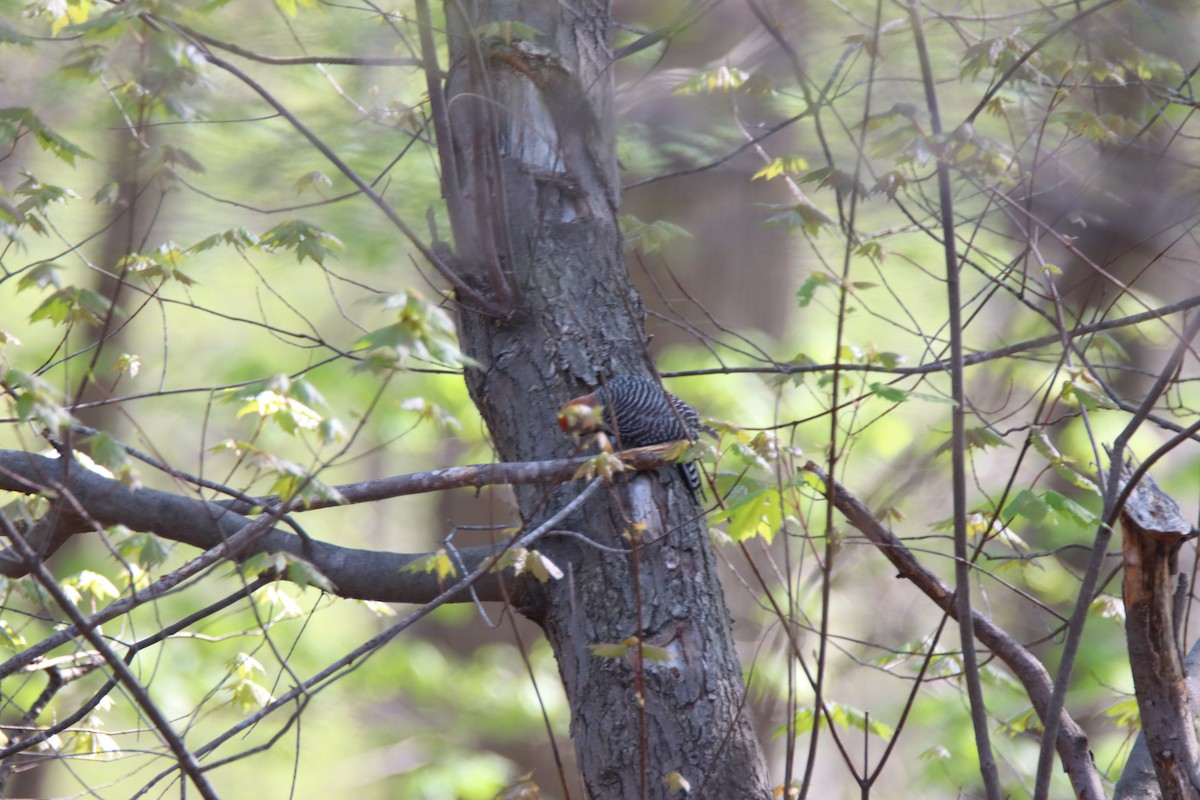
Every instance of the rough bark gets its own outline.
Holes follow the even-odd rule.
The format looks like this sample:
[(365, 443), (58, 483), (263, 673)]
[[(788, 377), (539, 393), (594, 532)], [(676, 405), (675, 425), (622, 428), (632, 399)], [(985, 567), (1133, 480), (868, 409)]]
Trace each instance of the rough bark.
[[(1160, 789), (1154, 763), (1147, 744), (1145, 730), (1139, 733), (1114, 790), (1113, 800), (1161, 800), (1163, 795)], [(1200, 697), (1200, 639), (1191, 648), (1184, 660), (1184, 666), (1192, 716), (1197, 716), (1200, 712), (1197, 708), (1196, 698)]]
[[(618, 189), (613, 139), (608, 3), (465, 2), (446, 5), (450, 52), (445, 119), (438, 125), (453, 141), (440, 143), (448, 206), (454, 215), (455, 259), (470, 284), (508, 310), (500, 316), (462, 308), (460, 333), (464, 350), (481, 365), (467, 371), (467, 383), (503, 461), (565, 457), (574, 445), (554, 427), (555, 412), (567, 399), (595, 386), (602, 375), (650, 373), (641, 302), (627, 275), (616, 216)], [(706, 525), (673, 468), (626, 480), (587, 504), (569, 523), (575, 531), (605, 546), (633, 552), (608, 552), (565, 538), (541, 545), (567, 572), (566, 577), (520, 596), (521, 610), (541, 624), (555, 652), (572, 709), (572, 735), (587, 790), (595, 798), (679, 796), (663, 779), (676, 771), (701, 797), (765, 798), (771, 795), (760, 747), (747, 719), (744, 687)], [(517, 487), (520, 511), (528, 524), (562, 506), (579, 488), (568, 484), (557, 488)], [(661, 663), (638, 657), (638, 641), (664, 648), (669, 658)], [(588, 646), (635, 642), (622, 656), (597, 656)], [(523, 23), (515, 37), (488, 35), (499, 19)]]
[(1146, 747), (1154, 766), (1161, 798), (1196, 800), (1200, 797), (1200, 757), (1185, 672), (1177, 642), (1175, 618), (1178, 549), (1191, 529), (1174, 500), (1165, 494), (1147, 474), (1132, 491), (1121, 514), (1123, 536), (1124, 588), (1127, 641)]

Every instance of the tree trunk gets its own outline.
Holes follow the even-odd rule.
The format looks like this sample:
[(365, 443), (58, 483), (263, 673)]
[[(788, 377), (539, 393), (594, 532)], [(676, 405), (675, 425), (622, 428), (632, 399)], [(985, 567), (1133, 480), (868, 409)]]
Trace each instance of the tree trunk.
[[(467, 371), (467, 384), (504, 461), (567, 457), (575, 446), (555, 425), (555, 412), (566, 400), (597, 385), (602, 376), (651, 373), (640, 299), (629, 282), (616, 215), (619, 192), (614, 148), (609, 5), (605, 2), (553, 3), (531, 2), (458, 2), (446, 4), (451, 61), (442, 99), (438, 80), (431, 81), (431, 106), (442, 160), (444, 190), (455, 236), (455, 254), (440, 250), (466, 283), (494, 307), (462, 306), (460, 332), (464, 351), (480, 363)], [(675, 772), (700, 797), (767, 798), (772, 794), (760, 748), (749, 721), (742, 677), (705, 521), (672, 467), (628, 479), (620, 477), (562, 525), (609, 549), (592, 547), (574, 537), (558, 536), (538, 546), (567, 573), (561, 580), (519, 585), (514, 603), (542, 626), (555, 651), (572, 710), (572, 733), (584, 782), (592, 798), (680, 797)], [(582, 483), (519, 488), (519, 511), (527, 525), (546, 518), (579, 493)], [(641, 643), (661, 648), (657, 660), (641, 657)], [(628, 644), (597, 655), (589, 646)]]

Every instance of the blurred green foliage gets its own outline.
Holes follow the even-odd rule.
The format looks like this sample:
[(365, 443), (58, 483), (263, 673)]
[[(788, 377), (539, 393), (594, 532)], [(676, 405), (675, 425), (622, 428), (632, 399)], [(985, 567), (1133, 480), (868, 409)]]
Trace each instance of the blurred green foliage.
[[(195, 491), (127, 451), (126, 444), (178, 469), (258, 495), (336, 497), (335, 484), (492, 458), (479, 419), (462, 385), (451, 307), (397, 231), (295, 129), (164, 22), (187, 26), (268, 56), (294, 52), (411, 59), (416, 35), (408, 6), (385, 11), (279, 0), (273, 8), (245, 3), (0, 1), (0, 236), (0, 381), (7, 393), (0, 448), (46, 451), (39, 434), (81, 423), (96, 430), (73, 444), (126, 484)], [(969, 354), (1054, 333), (1057, 325), (1039, 282), (1063, 272), (1050, 262), (1016, 275), (1014, 234), (986, 217), (994, 196), (1019, 184), (1034, 131), (1053, 138), (1057, 157), (1126, 141), (1154, 114), (1152, 106), (1101, 114), (1073, 96), (1090, 85), (1137, 81), (1191, 90), (1179, 65), (1149, 47), (1118, 60), (1082, 58), (1068, 40), (1039, 50), (971, 123), (934, 136), (920, 100), (908, 26), (892, 19), (878, 37), (861, 32), (874, 6), (810, 7), (809, 78), (761, 57), (682, 70), (668, 92), (679, 118), (624, 118), (617, 151), (628, 182), (705, 165), (746, 143), (745, 118), (796, 119), (786, 141), (737, 174), (739, 182), (792, 186), (772, 203), (723, 206), (719, 213), (786, 230), (794, 242), (783, 276), (731, 275), (715, 291), (728, 294), (765, 279), (790, 305), (780, 336), (704, 323), (702, 340), (659, 348), (659, 368), (687, 374), (670, 385), (712, 419), (721, 441), (703, 456), (726, 502), (710, 519), (733, 568), (744, 570), (735, 542), (777, 559), (769, 587), (790, 605), (804, 647), (818, 640), (822, 607), (820, 561), (829, 552), (832, 728), (875, 754), (892, 731), (940, 618), (922, 598), (892, 584), (890, 567), (837, 519), (829, 529), (820, 488), (795, 472), (806, 460), (839, 455), (840, 473), (948, 581), (948, 377), (938, 370), (903, 372), (945, 358), (944, 299), (925, 183), (938, 157), (956, 168), (958, 214), (971, 230), (964, 273)], [(542, 715), (550, 721), (571, 773), (567, 707), (548, 646), (530, 633), (489, 632), (468, 606), (445, 608), (287, 713), (262, 721), (216, 755), (249, 754), (212, 773), (223, 796), (491, 798), (530, 771), (546, 797), (559, 796)], [(971, 367), (971, 543), (982, 546), (979, 603), (1052, 667), (1100, 506), (1088, 474), (1126, 419), (1087, 369), (1060, 369), (1060, 342)], [(390, 608), (331, 599), (302, 564), (262, 561), (211, 575), (105, 626), (104, 634), (126, 644), (242, 588), (259, 568), (279, 566), (300, 584), (271, 585), (137, 656), (132, 666), (192, 745), (204, 743), (386, 626)], [(255, 73), (274, 95), (407, 218), (449, 235), (424, 122), (424, 78), (408, 63), (263, 66)], [(955, 634), (937, 643), (887, 781), (951, 798), (978, 781)], [(43, 790), (64, 795), (102, 784), (109, 796), (128, 796), (166, 765), (140, 753), (157, 745), (127, 697), (114, 695), (46, 748), (63, 756)], [(502, 526), (514, 521), (504, 494), (407, 499), (315, 513), (310, 534), (348, 547), (434, 551), (456, 514)], [(802, 750), (813, 728), (814, 707), (763, 592), (728, 582), (762, 732), (790, 723)], [(1122, 631), (1100, 603), (1084, 639), (1067, 708), (1087, 727), (1098, 762), (1116, 778), (1131, 719)], [(52, 566), (81, 609), (89, 612), (177, 567), (193, 554), (151, 535), (114, 530), (64, 549)], [(946, 119), (961, 119), (1054, 18), (1012, 2), (1034, 25), (1001, 34), (1003, 14), (962, 41), (949, 21), (931, 28)], [(1027, 696), (1000, 665), (986, 664), (989, 713), (1011, 795), (1026, 797), (1038, 746)], [(13, 655), (52, 633), (61, 616), (29, 578), (1, 583), (0, 650)], [(622, 220), (632, 251), (682, 266), (722, 232), (631, 215)], [(1171, 333), (1151, 324), (1127, 338), (1093, 337), (1075, 354), (1128, 370), (1130, 338), (1161, 349)], [(35, 722), (45, 726), (81, 704), (105, 681), (98, 670), (68, 685)], [(4, 725), (43, 691), (41, 673), (6, 678)], [(1179, 454), (1161, 483), (1187, 497), (1200, 457)], [(820, 147), (815, 91), (849, 121)], [(856, 169), (858, 86), (877, 92), (862, 122), (867, 168)], [(700, 62), (712, 25), (682, 28), (677, 39)], [(1116, 306), (1122, 315), (1171, 299), (1154, 285)], [(33, 521), (45, 501), (5, 497), (9, 519)], [(91, 658), (72, 643), (49, 654), (82, 668)], [(1195, 407), (1195, 389), (1182, 383), (1170, 400), (1178, 412)], [(630, 59), (631, 69), (651, 69), (662, 53), (651, 48)], [(1132, 443), (1145, 453), (1167, 437), (1147, 428)], [(846, 236), (844, 202), (859, 195), (856, 228)], [(884, 54), (890, 77), (871, 79), (869, 54)], [(785, 743), (769, 743), (777, 767)]]

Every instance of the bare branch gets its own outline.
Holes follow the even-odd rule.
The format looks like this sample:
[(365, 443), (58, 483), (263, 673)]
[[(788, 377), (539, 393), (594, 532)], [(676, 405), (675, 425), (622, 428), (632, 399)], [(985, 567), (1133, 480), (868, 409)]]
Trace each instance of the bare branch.
[[(865, 505), (840, 484), (833, 482), (833, 502), (850, 523), (867, 537), (897, 568), (900, 576), (909, 580), (943, 610), (953, 616), (958, 613), (953, 590), (923, 565), (893, 532), (881, 523)], [(990, 619), (976, 610), (972, 610), (975, 637), (1007, 665), (1025, 688), (1034, 708), (1043, 719), (1050, 702), (1052, 690), (1051, 678), (1042, 663), (1028, 650)], [(1104, 788), (1089, 749), (1086, 735), (1064, 709), (1059, 714), (1059, 730), (1056, 740), (1057, 750), (1078, 797), (1087, 800), (1101, 800), (1105, 797)], [(831, 480), (816, 464), (809, 462), (802, 468), (816, 475), (828, 484)]]
[[(435, 575), (401, 572), (427, 553), (405, 554), (350, 548), (304, 539), (281, 529), (266, 530), (248, 546), (235, 537), (269, 518), (249, 519), (241, 514), (250, 511), (253, 504), (244, 500), (210, 502), (147, 488), (134, 489), (78, 465), (18, 451), (0, 451), (0, 489), (26, 494), (46, 493), (70, 499), (65, 509), (78, 517), (67, 528), (51, 534), (56, 537), (116, 524), (201, 548), (227, 548), (212, 560), (228, 555), (240, 560), (260, 552), (282, 552), (305, 559), (334, 584), (338, 596), (387, 602), (424, 603), (441, 592)], [(390, 477), (335, 488), (348, 503), (372, 502), (394, 497), (465, 487), (556, 483), (572, 479), (592, 458), (579, 457), (554, 461), (471, 465)], [(632, 471), (653, 469), (673, 462), (662, 455), (673, 445), (658, 445), (620, 453), (623, 464)], [(28, 572), (27, 558), (0, 551), (0, 574), (14, 578)], [(496, 551), (490, 546), (460, 550), (468, 569), (472, 569)], [(475, 588), (483, 600), (502, 600), (498, 584), (485, 579)], [(337, 505), (329, 501), (276, 511), (298, 511)]]
[(284, 57), (263, 55), (202, 33), (180, 23), (176, 23), (178, 29), (185, 32), (191, 37), (208, 45), (260, 63), (287, 66), (294, 65), (321, 64), (359, 66), (414, 66), (420, 63), (414, 58), (380, 57), (312, 56), (298, 56)]
[(46, 592), (72, 621), (76, 629), (99, 653), (125, 689), (135, 700), (174, 755), (180, 768), (193, 782), (201, 796), (209, 800), (217, 800), (218, 795), (204, 774), (195, 756), (186, 745), (167, 717), (154, 701), (126, 662), (117, 656), (108, 642), (84, 616), (75, 603), (68, 599), (61, 586), (38, 559), (36, 554), (6, 518), (0, 515), (0, 528), (18, 552), (25, 558), (30, 570)]

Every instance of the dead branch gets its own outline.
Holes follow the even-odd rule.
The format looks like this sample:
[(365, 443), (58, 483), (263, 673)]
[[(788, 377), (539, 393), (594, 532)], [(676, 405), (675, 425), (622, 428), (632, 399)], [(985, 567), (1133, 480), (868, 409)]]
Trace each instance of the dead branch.
[[(1159, 796), (1171, 800), (1195, 800), (1200, 797), (1200, 757), (1187, 683), (1176, 638), (1175, 607), (1178, 549), (1193, 530), (1184, 518), (1177, 503), (1163, 491), (1149, 475), (1143, 475), (1131, 492), (1121, 512), (1123, 539), (1124, 584), (1123, 593), (1126, 610), (1126, 633), (1130, 661), (1147, 749), (1157, 777)], [(1134, 469), (1132, 462), (1124, 462), (1123, 479), (1128, 480)]]

